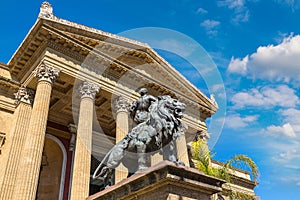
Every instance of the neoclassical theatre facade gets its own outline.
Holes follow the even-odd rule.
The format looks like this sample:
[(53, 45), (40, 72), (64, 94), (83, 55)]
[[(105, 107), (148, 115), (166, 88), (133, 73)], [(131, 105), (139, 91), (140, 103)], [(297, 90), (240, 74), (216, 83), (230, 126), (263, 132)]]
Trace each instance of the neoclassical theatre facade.
[[(187, 144), (192, 141), (197, 133), (207, 131), (205, 120), (211, 116), (217, 111), (218, 107), (212, 100), (207, 97), (178, 72), (147, 44), (95, 29), (59, 18), (53, 14), (51, 4), (44, 2), (41, 6), (39, 15), (34, 25), (7, 64), (0, 63), (0, 200), (15, 199), (22, 200), (47, 199), (51, 200), (84, 199), (100, 190), (102, 186), (101, 180), (92, 180), (91, 175), (108, 150), (128, 132), (133, 125), (128, 113), (128, 109), (132, 102), (139, 97), (137, 90), (145, 86), (152, 95), (169, 95), (185, 103), (187, 108), (182, 120), (186, 126), (186, 132), (176, 142), (177, 156), (188, 166), (193, 164), (188, 151)], [(249, 173), (242, 171), (238, 173), (240, 185), (235, 186), (239, 189), (253, 194), (254, 183), (250, 179)], [(115, 183), (125, 178), (127, 174), (125, 167), (121, 165), (115, 171)], [(151, 165), (155, 165), (163, 159), (159, 153), (151, 157)]]

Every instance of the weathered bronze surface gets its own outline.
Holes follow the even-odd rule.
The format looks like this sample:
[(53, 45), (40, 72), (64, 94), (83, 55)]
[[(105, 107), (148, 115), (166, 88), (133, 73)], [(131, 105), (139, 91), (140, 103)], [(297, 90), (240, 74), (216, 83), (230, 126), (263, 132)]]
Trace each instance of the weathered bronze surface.
[[(143, 171), (149, 167), (147, 160), (148, 160), (150, 155), (154, 154), (157, 150), (163, 149), (164, 159), (184, 165), (185, 164), (177, 160), (174, 145), (174, 141), (180, 136), (182, 125), (179, 119), (183, 117), (183, 113), (185, 109), (185, 104), (168, 96), (159, 96), (151, 105), (151, 100), (147, 101), (147, 105), (144, 110), (147, 111), (146, 118), (143, 122), (141, 122), (136, 126), (119, 142), (109, 151), (95, 171), (93, 175), (93, 179), (100, 177), (104, 179), (105, 186), (113, 185), (111, 179), (113, 174), (113, 170), (122, 162), (123, 164), (128, 170), (130, 174), (137, 173)], [(138, 105), (143, 102), (139, 101)], [(145, 94), (141, 94), (143, 98)]]

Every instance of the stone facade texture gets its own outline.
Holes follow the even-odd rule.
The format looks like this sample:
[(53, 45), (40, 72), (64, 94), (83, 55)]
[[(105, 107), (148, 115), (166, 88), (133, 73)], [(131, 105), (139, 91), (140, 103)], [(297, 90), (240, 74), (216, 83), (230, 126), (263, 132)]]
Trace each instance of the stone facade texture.
[[(195, 132), (207, 130), (205, 120), (216, 112), (218, 108), (211, 100), (198, 90), (152, 49), (146, 44), (62, 19), (54, 16), (52, 5), (45, 1), (41, 6), (37, 21), (7, 65), (0, 62), (0, 199), (25, 200), (33, 200), (37, 197), (45, 199), (73, 200), (94, 199), (137, 199), (209, 199), (213, 193), (220, 191), (222, 181), (206, 176), (194, 169), (188, 167), (190, 158), (187, 152), (187, 143), (191, 142)], [(127, 171), (123, 166), (119, 166), (116, 171), (115, 178), (116, 185), (90, 197), (93, 186), (98, 191), (102, 186), (101, 180), (91, 180), (92, 168), (92, 161), (100, 162), (112, 145), (121, 140), (131, 127), (128, 109), (131, 103), (139, 97), (136, 86), (147, 87), (148, 91), (154, 95), (161, 95), (166, 94), (177, 97), (188, 106), (183, 120), (188, 128), (183, 136), (176, 142), (177, 154), (182, 161), (186, 163), (187, 167), (180, 167), (168, 162), (162, 162), (162, 156), (157, 154), (152, 157), (152, 165), (157, 164), (149, 170), (126, 179)], [(47, 184), (48, 176), (53, 179), (52, 184), (59, 182), (60, 186), (50, 191), (56, 191), (51, 194)], [(244, 177), (240, 181), (249, 186), (248, 190), (253, 191), (251, 181)], [(131, 69), (138, 65), (147, 66), (143, 72)], [(125, 83), (119, 78), (126, 75), (130, 77), (130, 83)], [(48, 145), (53, 143), (56, 149), (51, 149)], [(91, 57), (93, 62), (89, 63), (85, 59)], [(55, 170), (51, 171), (51, 167), (55, 166)], [(97, 46), (97, 51), (92, 50)]]

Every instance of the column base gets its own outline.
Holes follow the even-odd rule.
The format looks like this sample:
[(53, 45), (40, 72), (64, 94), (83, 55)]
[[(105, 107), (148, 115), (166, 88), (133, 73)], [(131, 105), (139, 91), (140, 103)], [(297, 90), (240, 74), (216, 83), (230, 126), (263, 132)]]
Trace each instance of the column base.
[(149, 168), (141, 173), (134, 175), (106, 189), (87, 198), (87, 200), (108, 200), (106, 199), (114, 200), (118, 199), (127, 200), (131, 199), (150, 200), (156, 199), (165, 200), (195, 200), (199, 199), (204, 200), (210, 200), (212, 195), (222, 191), (222, 185), (226, 181), (205, 175), (201, 172), (193, 168), (174, 164), (174, 163), (167, 161), (163, 161)]

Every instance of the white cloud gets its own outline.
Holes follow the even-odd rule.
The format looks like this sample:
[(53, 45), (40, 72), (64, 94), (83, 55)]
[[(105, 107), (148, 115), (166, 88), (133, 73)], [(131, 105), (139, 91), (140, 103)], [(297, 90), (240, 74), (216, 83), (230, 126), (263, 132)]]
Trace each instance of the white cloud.
[[(295, 108), (289, 108), (287, 109), (282, 109), (277, 112), (282, 119), (283, 117), (283, 125), (281, 126), (272, 125), (262, 130), (262, 133), (265, 134), (275, 136), (286, 136), (286, 138), (289, 138), (294, 140), (297, 139), (295, 142), (300, 139), (300, 111)], [(299, 151), (300, 153), (300, 149), (299, 147)], [(277, 148), (280, 149), (280, 147)], [(285, 145), (284, 148), (286, 147)]]
[(248, 56), (247, 56), (242, 59), (236, 58), (238, 59), (234, 59), (234, 57), (232, 57), (230, 63), (228, 67), (228, 72), (233, 73), (241, 74), (242, 75), (246, 75), (247, 70)]
[(201, 8), (198, 8), (196, 12), (202, 14), (207, 14), (209, 12), (203, 8), (199, 7)]
[(209, 54), (217, 66), (222, 67), (222, 68), (228, 66), (228, 63), (231, 61), (224, 57), (224, 56), (222, 52), (209, 52)]
[(274, 152), (274, 156), (272, 156), (272, 160), (284, 165), (285, 167), (290, 169), (294, 168), (295, 170), (295, 166), (298, 166), (299, 169), (300, 159), (300, 144), (298, 141), (294, 141), (286, 143), (278, 143), (278, 141), (276, 142), (272, 142), (267, 145), (274, 150), (271, 150)]
[(246, 6), (246, 1), (244, 0), (221, 0), (223, 1), (218, 1), (218, 6), (221, 7), (226, 7), (234, 11), (234, 14), (232, 20), (234, 23), (247, 22), (249, 19), (249, 10)]
[(229, 128), (235, 129), (247, 127), (249, 124), (254, 122), (257, 121), (258, 117), (257, 115), (253, 116), (250, 116), (242, 117), (238, 114), (234, 114), (226, 117), (225, 126)]
[(221, 90), (224, 89), (224, 84), (216, 84), (211, 87), (211, 92), (213, 92), (213, 93)]
[(287, 123), (282, 126), (276, 126), (272, 125), (268, 127), (267, 127), (266, 131), (268, 134), (275, 135), (280, 135), (282, 134), (290, 138), (296, 138), (297, 136), (294, 131), (292, 126), (288, 123)]
[(203, 21), (200, 25), (205, 28), (206, 31), (208, 35), (212, 35), (212, 36), (217, 34), (217, 28), (220, 24), (220, 22), (219, 21), (207, 19), (208, 20)]
[(206, 27), (204, 28), (210, 29), (215, 28), (215, 27), (220, 25), (220, 22), (219, 21), (211, 20), (208, 19), (208, 20), (203, 21), (201, 24), (201, 26)]
[(234, 9), (239, 10), (239, 11), (244, 9), (245, 5), (245, 0), (221, 0), (223, 1), (218, 1), (218, 6), (224, 7), (228, 7), (230, 9)]
[(280, 4), (286, 5), (292, 9), (294, 11), (300, 7), (300, 1), (298, 0), (275, 0), (275, 2), (282, 3)]
[(233, 58), (229, 64), (228, 71), (232, 73), (237, 73), (242, 75), (246, 75), (247, 70), (254, 78), (269, 79), (267, 80), (290, 82), (299, 82), (300, 78), (300, 35), (295, 36), (290, 36), (284, 39), (280, 44), (276, 45), (260, 46), (255, 53), (245, 56), (244, 59), (237, 58), (235, 59)]
[(274, 182), (286, 185), (294, 186), (300, 182), (300, 176), (299, 172), (300, 162), (300, 146), (299, 137), (297, 138), (283, 137), (286, 136), (282, 133), (278, 133), (277, 137), (270, 137), (269, 133), (266, 137), (260, 137), (261, 142), (265, 145), (261, 146), (265, 149), (268, 156), (264, 162), (264, 164), (269, 166), (270, 168), (269, 172)]
[(280, 110), (279, 113), (285, 118), (284, 121), (284, 122), (289, 123), (292, 125), (293, 129), (297, 134), (298, 135), (300, 135), (300, 110), (299, 110), (295, 108), (291, 108), (284, 110)]
[(257, 107), (263, 107), (268, 108), (277, 106), (284, 107), (295, 107), (299, 102), (299, 97), (295, 94), (295, 90), (294, 90), (286, 85), (279, 85), (275, 87), (266, 86), (261, 88), (254, 88), (249, 91), (245, 92), (239, 92), (233, 95), (231, 101), (234, 105), (234, 107), (239, 108), (243, 108), (248, 106)]
[(294, 90), (286, 85), (279, 85), (275, 87), (266, 86), (261, 88), (254, 88), (249, 91), (245, 92), (239, 92), (233, 95), (231, 99), (231, 101), (234, 105), (235, 108), (243, 108), (248, 106), (257, 107), (268, 107), (266, 108), (278, 106), (283, 107), (295, 107), (299, 102), (299, 97), (295, 94), (295, 90)]

